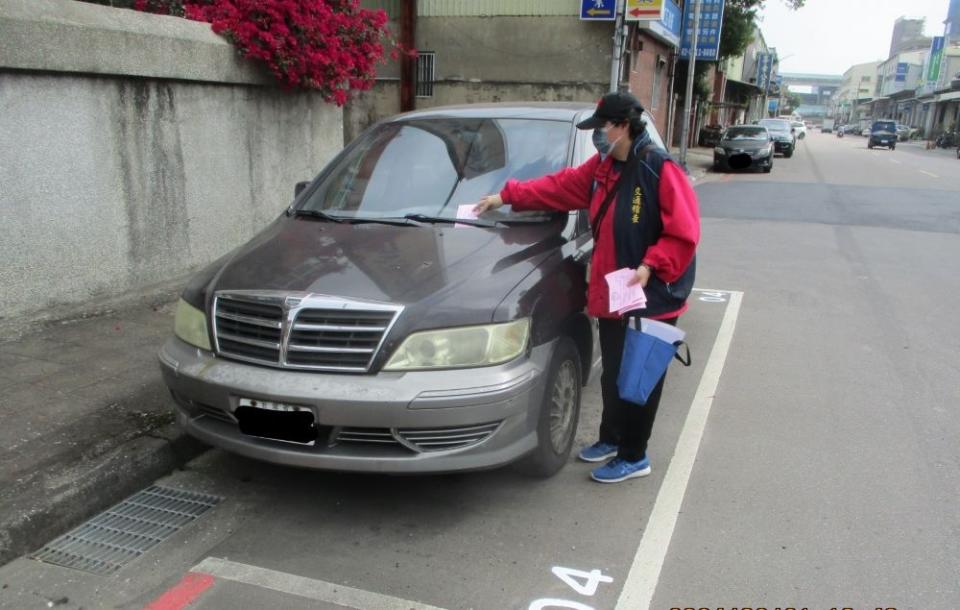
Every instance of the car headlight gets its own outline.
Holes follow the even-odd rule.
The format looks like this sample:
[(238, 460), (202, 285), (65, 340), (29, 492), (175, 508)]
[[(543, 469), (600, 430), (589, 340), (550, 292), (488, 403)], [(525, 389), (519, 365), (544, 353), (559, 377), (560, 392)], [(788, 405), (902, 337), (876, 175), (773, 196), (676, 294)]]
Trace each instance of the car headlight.
[(175, 314), (174, 329), (176, 336), (187, 343), (207, 351), (211, 350), (207, 328), (206, 318), (204, 312), (194, 307), (181, 298), (178, 302)]
[(718, 154), (726, 154), (726, 152), (724, 148), (718, 146), (714, 148), (714, 152)]
[(474, 367), (500, 364), (515, 358), (524, 352), (529, 337), (530, 323), (528, 317), (507, 323), (444, 329), (414, 333), (407, 337), (391, 357), (384, 369), (390, 371)]

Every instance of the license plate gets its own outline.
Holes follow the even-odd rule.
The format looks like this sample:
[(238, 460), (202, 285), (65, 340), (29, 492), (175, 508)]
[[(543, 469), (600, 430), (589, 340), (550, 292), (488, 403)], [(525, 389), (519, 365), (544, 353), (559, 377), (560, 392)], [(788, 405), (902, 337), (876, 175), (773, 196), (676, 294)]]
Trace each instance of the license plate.
[(241, 398), (234, 414), (238, 421), (240, 430), (244, 434), (257, 437), (306, 445), (314, 445), (318, 437), (318, 428), (313, 411), (308, 407), (297, 405), (252, 399)]

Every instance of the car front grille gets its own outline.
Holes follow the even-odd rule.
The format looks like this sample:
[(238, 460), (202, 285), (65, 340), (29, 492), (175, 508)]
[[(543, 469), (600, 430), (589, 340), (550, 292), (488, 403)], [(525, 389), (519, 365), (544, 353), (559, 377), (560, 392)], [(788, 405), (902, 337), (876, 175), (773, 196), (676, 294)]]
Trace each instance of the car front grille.
[(334, 444), (372, 445), (402, 447), (420, 453), (454, 450), (476, 445), (490, 437), (500, 427), (500, 422), (491, 422), (477, 425), (431, 428), (370, 428), (346, 427), (339, 429), (334, 438)]
[(388, 331), (402, 308), (398, 306), (361, 302), (304, 293), (220, 292), (214, 299), (214, 333), (217, 353), (225, 357), (282, 368), (359, 373), (368, 371)]

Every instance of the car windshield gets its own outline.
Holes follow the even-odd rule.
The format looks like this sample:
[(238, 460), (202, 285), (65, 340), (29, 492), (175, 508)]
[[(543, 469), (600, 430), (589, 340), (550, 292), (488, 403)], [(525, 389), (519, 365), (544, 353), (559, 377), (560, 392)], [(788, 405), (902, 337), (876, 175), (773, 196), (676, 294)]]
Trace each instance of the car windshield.
[[(334, 161), (301, 209), (322, 211), (336, 217), (347, 218), (401, 217), (410, 214), (456, 218), (458, 206), (479, 201), (483, 196), (500, 191), (508, 178), (524, 180), (554, 172), (568, 165), (572, 123), (552, 120), (437, 117), (384, 123), (366, 132)], [(548, 218), (544, 212), (514, 212), (504, 205), (505, 216), (515, 218)]]
[(893, 132), (897, 130), (894, 123), (886, 121), (875, 121), (871, 127), (871, 132), (878, 132), (882, 131)]
[(768, 133), (765, 127), (747, 126), (743, 127), (732, 127), (727, 130), (723, 139), (732, 140), (759, 140), (763, 141), (768, 139)]
[(800, 122), (793, 122), (791, 123), (793, 127), (798, 127), (802, 128), (805, 127), (804, 123)]
[(790, 132), (791, 127), (788, 121), (776, 119), (763, 119), (758, 123), (761, 125), (772, 131), (784, 132), (782, 131)]

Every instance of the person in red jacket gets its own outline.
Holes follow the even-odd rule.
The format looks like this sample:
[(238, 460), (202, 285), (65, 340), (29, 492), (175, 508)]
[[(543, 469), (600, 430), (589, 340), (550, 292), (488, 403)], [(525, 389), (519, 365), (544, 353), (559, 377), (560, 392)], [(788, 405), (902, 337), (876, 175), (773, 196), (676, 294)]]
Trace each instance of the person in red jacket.
[[(643, 406), (620, 399), (617, 385), (628, 316), (641, 316), (673, 324), (687, 308), (686, 299), (693, 285), (695, 253), (700, 234), (698, 202), (685, 171), (648, 137), (639, 101), (629, 93), (613, 92), (602, 97), (592, 116), (577, 125), (578, 129), (604, 129), (610, 148), (605, 158), (598, 153), (580, 166), (528, 181), (509, 180), (499, 194), (485, 196), (473, 209), (479, 215), (508, 203), (515, 210), (543, 210), (566, 211), (588, 207), (594, 239), (588, 290), (588, 314), (598, 318), (602, 365), (601, 385), (603, 411), (598, 441), (580, 451), (577, 457), (586, 462), (607, 462), (590, 473), (593, 480), (611, 483), (648, 475), (651, 471), (647, 448), (664, 383), (662, 378)], [(626, 267), (635, 270), (631, 281), (644, 287), (647, 306), (623, 316), (609, 310), (609, 289), (604, 275)]]

